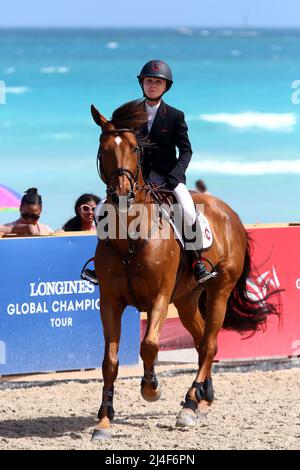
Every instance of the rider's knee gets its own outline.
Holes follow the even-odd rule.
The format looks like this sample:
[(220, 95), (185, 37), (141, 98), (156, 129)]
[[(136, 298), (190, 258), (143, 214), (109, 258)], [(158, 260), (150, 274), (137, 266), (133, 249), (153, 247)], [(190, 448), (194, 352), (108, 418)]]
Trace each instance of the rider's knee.
[(184, 210), (184, 220), (186, 225), (188, 226), (192, 226), (194, 223), (196, 219), (196, 214), (195, 210), (191, 210), (191, 209), (189, 210)]

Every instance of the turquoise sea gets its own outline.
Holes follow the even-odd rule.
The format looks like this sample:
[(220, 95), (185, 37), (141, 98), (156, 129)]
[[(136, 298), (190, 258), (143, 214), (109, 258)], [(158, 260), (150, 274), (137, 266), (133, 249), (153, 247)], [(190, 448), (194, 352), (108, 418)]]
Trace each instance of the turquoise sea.
[[(6, 104), (3, 103), (3, 83), (0, 92), (0, 182), (21, 192), (32, 186), (37, 186), (45, 201), (42, 221), (57, 229), (73, 214), (73, 206), (77, 197), (84, 192), (93, 192), (104, 196), (105, 187), (98, 177), (95, 164), (99, 133), (90, 116), (90, 106), (93, 102), (107, 118), (116, 107), (141, 95), (136, 76), (144, 63), (153, 58), (159, 58), (168, 62), (174, 72), (174, 87), (165, 97), (166, 102), (185, 111), (194, 154), (188, 173), (188, 186), (192, 188), (196, 179), (202, 178), (206, 181), (209, 191), (225, 200), (238, 212), (245, 223), (266, 222), (300, 221), (300, 103), (300, 91), (292, 87), (293, 82), (300, 80), (300, 30), (246, 29), (207, 29), (181, 28), (169, 29), (0, 29), (0, 80), (5, 83)], [(0, 223), (13, 219), (13, 214), (1, 214)]]

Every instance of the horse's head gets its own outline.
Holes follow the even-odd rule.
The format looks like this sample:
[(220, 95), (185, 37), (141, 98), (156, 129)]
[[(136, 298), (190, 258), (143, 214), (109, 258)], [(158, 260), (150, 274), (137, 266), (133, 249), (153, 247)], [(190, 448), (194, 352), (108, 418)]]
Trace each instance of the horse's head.
[(107, 201), (119, 205), (121, 195), (126, 199), (128, 209), (134, 200), (135, 194), (139, 186), (143, 181), (141, 170), (141, 159), (142, 149), (138, 142), (136, 131), (142, 127), (147, 121), (147, 115), (143, 103), (140, 100), (127, 103), (114, 111), (110, 122), (92, 105), (91, 110), (94, 121), (101, 127), (100, 144), (98, 154), (98, 164), (100, 171), (101, 178), (107, 186)]

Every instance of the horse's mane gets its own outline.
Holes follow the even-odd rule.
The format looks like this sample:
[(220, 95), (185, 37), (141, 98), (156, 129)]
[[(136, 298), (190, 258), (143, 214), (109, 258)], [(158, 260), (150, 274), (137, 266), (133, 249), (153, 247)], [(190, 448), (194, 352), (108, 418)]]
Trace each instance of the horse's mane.
[(112, 122), (116, 128), (128, 128), (136, 130), (142, 129), (140, 128), (147, 123), (147, 113), (144, 104), (143, 100), (139, 99), (126, 103), (115, 110), (112, 115)]

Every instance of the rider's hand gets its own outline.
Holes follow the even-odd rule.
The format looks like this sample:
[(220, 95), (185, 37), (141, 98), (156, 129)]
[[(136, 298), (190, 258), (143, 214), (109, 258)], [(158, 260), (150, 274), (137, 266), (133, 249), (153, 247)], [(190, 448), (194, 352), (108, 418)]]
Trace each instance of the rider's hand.
[(165, 177), (165, 181), (166, 187), (170, 190), (174, 190), (178, 184), (178, 181), (176, 177), (172, 175), (168, 175)]

